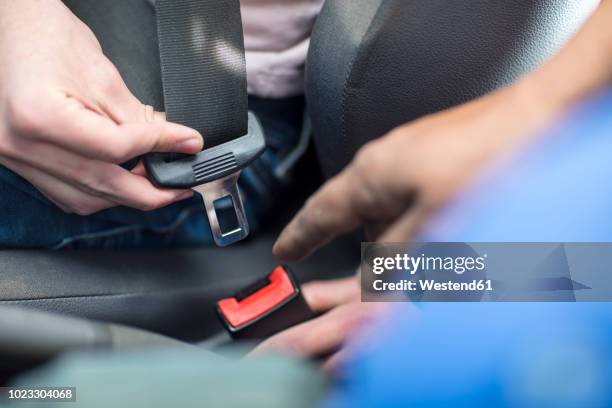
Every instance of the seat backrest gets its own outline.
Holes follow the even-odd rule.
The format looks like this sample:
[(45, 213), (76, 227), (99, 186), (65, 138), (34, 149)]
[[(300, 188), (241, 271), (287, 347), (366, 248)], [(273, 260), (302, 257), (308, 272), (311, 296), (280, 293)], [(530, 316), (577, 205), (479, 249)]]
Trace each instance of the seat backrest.
[(307, 98), (312, 119), (316, 147), (325, 173), (329, 177), (341, 170), (351, 159), (360, 146), (399, 125), (423, 116), (464, 102), (510, 83), (539, 65), (560, 48), (579, 27), (598, 4), (600, 0), (478, 0), (462, 1), (428, 0), (327, 0), (314, 30), (307, 67)]

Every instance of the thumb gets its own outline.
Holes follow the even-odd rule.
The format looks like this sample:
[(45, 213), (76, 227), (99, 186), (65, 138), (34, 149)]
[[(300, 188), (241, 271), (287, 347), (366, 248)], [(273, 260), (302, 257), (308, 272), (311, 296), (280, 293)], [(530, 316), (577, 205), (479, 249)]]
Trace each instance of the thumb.
[(165, 112), (161, 111), (156, 111), (154, 107), (150, 105), (141, 104), (142, 115), (145, 122), (155, 122), (166, 121), (166, 116)]
[(202, 135), (194, 129), (182, 125), (160, 120), (159, 121), (139, 123), (127, 123), (119, 126), (121, 135), (126, 142), (126, 147), (123, 153), (126, 158), (136, 157), (151, 152), (173, 152), (191, 154), (199, 153), (203, 148), (204, 143)]
[(123, 141), (120, 146), (116, 148), (120, 160), (125, 160), (151, 152), (173, 152), (191, 154), (201, 151), (203, 147), (203, 137), (198, 131), (182, 125), (167, 122), (163, 112), (156, 112), (152, 106), (143, 103), (130, 91), (116, 68), (112, 68), (113, 76), (112, 75), (113, 92), (105, 92), (97, 96), (98, 103), (106, 114), (119, 126), (119, 136)]
[[(139, 103), (141, 113), (136, 117), (144, 119), (144, 123), (157, 125), (149, 128), (133, 127), (132, 136), (140, 139), (144, 146), (135, 148), (147, 150), (145, 153), (152, 152), (171, 152), (192, 154), (200, 152), (204, 147), (204, 140), (201, 134), (194, 129), (175, 123), (167, 122), (166, 117), (166, 112), (158, 112), (152, 106)], [(143, 123), (138, 120), (133, 121), (124, 124), (127, 129), (130, 123)], [(147, 136), (139, 136), (145, 132)]]
[(156, 111), (153, 106), (143, 104), (129, 92), (126, 87), (126, 92), (123, 99), (124, 112), (128, 120), (118, 123), (132, 140), (134, 140), (133, 147), (130, 153), (133, 157), (150, 152), (173, 152), (191, 154), (197, 153), (203, 149), (203, 136), (195, 130), (179, 124), (167, 122), (165, 112)]

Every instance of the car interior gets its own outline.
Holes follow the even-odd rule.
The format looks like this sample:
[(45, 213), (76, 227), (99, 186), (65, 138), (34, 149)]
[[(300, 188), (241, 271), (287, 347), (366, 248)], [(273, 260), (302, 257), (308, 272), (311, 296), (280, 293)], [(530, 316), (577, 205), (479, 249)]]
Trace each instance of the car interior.
[[(539, 0), (450, 2), (442, 0), (327, 0), (314, 28), (306, 69), (306, 108), (313, 129), (309, 149), (298, 165), (293, 184), (280, 200), (279, 210), (265, 220), (263, 228), (245, 241), (227, 248), (208, 247), (158, 251), (137, 250), (103, 251), (0, 250), (0, 356), (13, 359), (12, 368), (3, 374), (4, 380), (19, 371), (63, 351), (84, 348), (117, 348), (153, 344), (173, 344), (182, 347), (213, 347), (207, 341), (223, 331), (214, 311), (215, 302), (273, 269), (277, 262), (270, 252), (276, 236), (313, 191), (348, 164), (360, 147), (403, 123), (468, 101), (512, 82), (555, 53), (588, 16), (589, 7), (596, 7), (598, 0)], [(158, 110), (163, 108), (155, 13), (147, 2), (136, 0), (89, 1), (65, 0), (66, 4), (95, 32), (107, 56), (115, 63), (132, 93)], [(307, 260), (290, 265), (301, 282), (354, 274), (359, 263), (361, 234), (357, 233), (338, 239)], [(130, 41), (116, 40), (129, 35)]]

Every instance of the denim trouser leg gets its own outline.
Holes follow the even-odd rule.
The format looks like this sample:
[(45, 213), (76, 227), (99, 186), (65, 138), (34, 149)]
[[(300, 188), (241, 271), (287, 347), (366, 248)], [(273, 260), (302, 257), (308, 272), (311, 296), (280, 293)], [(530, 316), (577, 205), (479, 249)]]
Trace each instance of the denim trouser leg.
[[(197, 194), (191, 198), (155, 211), (148, 212), (122, 207), (112, 208), (90, 216), (81, 216), (65, 213), (48, 200), (24, 179), (0, 165), (0, 248), (104, 248), (108, 249), (157, 248), (201, 245), (213, 242), (208, 222), (201, 199)], [(260, 217), (273, 207), (275, 194), (283, 183), (274, 176), (274, 168), (298, 141), (303, 110), (303, 98), (296, 97), (278, 100), (269, 100), (250, 98), (250, 108), (258, 114), (266, 131), (268, 147), (262, 156), (241, 174), (239, 184), (245, 200), (245, 205), (252, 230), (256, 231)]]

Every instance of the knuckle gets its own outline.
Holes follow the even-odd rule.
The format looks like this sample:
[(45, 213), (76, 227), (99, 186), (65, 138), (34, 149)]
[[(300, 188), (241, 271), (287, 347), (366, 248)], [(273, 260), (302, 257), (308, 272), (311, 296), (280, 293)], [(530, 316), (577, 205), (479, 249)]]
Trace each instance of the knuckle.
[(44, 122), (42, 113), (45, 110), (40, 108), (42, 98), (39, 93), (35, 91), (25, 91), (7, 101), (6, 110), (6, 119), (9, 131), (19, 134), (24, 134), (26, 135), (38, 133), (43, 130)]
[(370, 179), (373, 174), (379, 174), (384, 171), (389, 167), (389, 154), (384, 147), (384, 143), (382, 139), (372, 141), (365, 145), (358, 153), (355, 162), (355, 171), (362, 179)]
[(82, 186), (88, 193), (97, 197), (103, 197), (109, 194), (112, 190), (107, 181), (106, 181), (94, 174), (88, 169), (79, 173), (83, 175), (78, 178), (79, 182)]
[(363, 206), (363, 210), (367, 213), (377, 209), (387, 208), (389, 206), (393, 207), (395, 199), (399, 195), (404, 199), (406, 195), (411, 194), (412, 168), (413, 164), (399, 158), (398, 154), (403, 154), (402, 145), (395, 142), (388, 136), (374, 142), (370, 142), (360, 154), (354, 165), (352, 175), (354, 183), (358, 183), (361, 187), (358, 191), (358, 203)]
[(122, 90), (123, 84), (123, 80), (118, 70), (110, 61), (106, 61), (103, 65), (102, 63), (98, 74), (100, 82), (104, 92), (108, 94), (114, 95), (118, 93)]
[(299, 233), (305, 231), (316, 236), (324, 235), (324, 229), (321, 223), (325, 210), (318, 199), (315, 197), (310, 197), (307, 202), (304, 209), (296, 219), (296, 223), (295, 236), (301, 238), (304, 234)]
[(346, 216), (345, 211), (351, 211), (354, 204), (353, 199), (354, 195), (353, 191), (354, 187), (346, 187), (346, 183), (342, 183), (342, 185), (334, 186), (335, 190), (342, 189), (342, 194), (337, 194), (334, 190), (330, 189), (324, 200), (318, 203), (317, 212), (313, 212), (311, 222), (320, 224), (321, 228), (327, 229), (342, 226), (344, 221), (342, 215)]
[(170, 129), (170, 125), (167, 123), (160, 123), (153, 124), (149, 129), (146, 139), (142, 139), (141, 141), (146, 148), (147, 151), (162, 151), (167, 150), (167, 148), (176, 144), (176, 137)]
[(131, 159), (130, 154), (130, 147), (128, 143), (123, 138), (119, 138), (119, 140), (111, 146), (101, 146), (102, 151), (106, 153), (104, 155), (108, 161), (115, 163), (120, 163)]
[(98, 157), (100, 160), (116, 164), (124, 162), (132, 158), (130, 157), (131, 149), (131, 145), (128, 139), (124, 136), (119, 134), (112, 139), (112, 143), (102, 140), (96, 140), (92, 141), (94, 150), (99, 153)]

